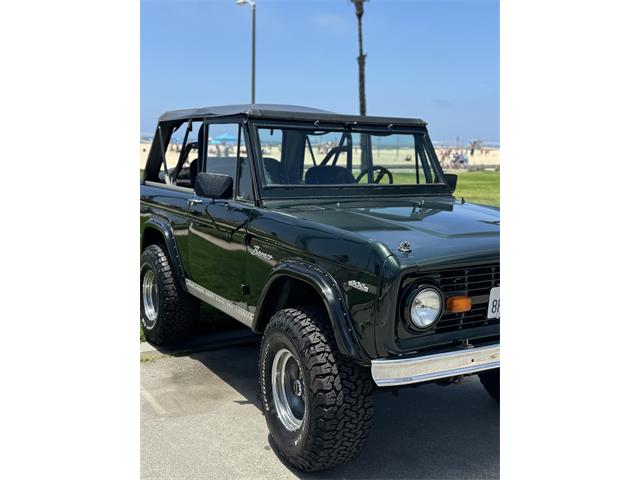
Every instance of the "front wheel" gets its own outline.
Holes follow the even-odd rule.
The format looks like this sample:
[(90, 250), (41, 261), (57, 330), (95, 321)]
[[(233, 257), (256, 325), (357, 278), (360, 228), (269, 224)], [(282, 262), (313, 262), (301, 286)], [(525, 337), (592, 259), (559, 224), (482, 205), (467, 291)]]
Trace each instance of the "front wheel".
[(295, 467), (307, 471), (327, 469), (350, 460), (360, 452), (364, 445), (370, 429), (373, 414), (371, 377), (366, 369), (340, 354), (336, 347), (331, 326), (324, 311), (313, 308), (300, 307), (281, 310), (272, 317), (264, 333), (261, 346), (259, 367), (260, 375), (260, 396), (268, 427), (277, 448), (284, 458)]

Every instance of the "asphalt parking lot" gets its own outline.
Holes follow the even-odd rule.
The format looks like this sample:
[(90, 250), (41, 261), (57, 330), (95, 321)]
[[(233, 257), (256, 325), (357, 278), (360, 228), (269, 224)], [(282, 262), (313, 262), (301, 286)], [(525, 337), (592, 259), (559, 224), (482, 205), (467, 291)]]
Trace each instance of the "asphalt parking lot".
[(258, 338), (237, 329), (230, 337), (211, 335), (192, 348), (195, 352), (180, 356), (149, 354), (141, 357), (141, 479), (200, 479), (253, 478), (276, 479), (301, 478), (378, 479), (482, 479), (499, 477), (499, 407), (486, 393), (476, 377), (468, 377), (462, 384), (445, 387), (430, 384), (400, 391), (398, 398), (387, 392), (376, 393), (374, 423), (368, 443), (360, 457), (351, 463), (328, 471), (309, 474), (292, 469), (282, 462), (274, 452), (258, 402), (257, 377)]

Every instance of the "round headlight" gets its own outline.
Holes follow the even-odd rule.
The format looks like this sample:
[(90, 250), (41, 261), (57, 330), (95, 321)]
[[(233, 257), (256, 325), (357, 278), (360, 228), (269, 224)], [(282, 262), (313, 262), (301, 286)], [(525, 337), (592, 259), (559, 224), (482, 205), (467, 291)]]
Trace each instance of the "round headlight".
[(436, 290), (429, 288), (425, 288), (416, 294), (410, 306), (410, 318), (414, 325), (420, 328), (426, 328), (435, 322), (439, 315), (442, 309), (442, 299), (440, 295)]

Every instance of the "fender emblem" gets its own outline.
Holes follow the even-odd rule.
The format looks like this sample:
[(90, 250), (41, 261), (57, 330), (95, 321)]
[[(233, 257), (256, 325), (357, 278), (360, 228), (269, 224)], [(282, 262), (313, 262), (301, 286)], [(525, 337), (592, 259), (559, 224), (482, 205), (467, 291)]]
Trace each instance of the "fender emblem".
[(353, 288), (364, 292), (368, 292), (369, 290), (368, 286), (366, 284), (359, 282), (355, 280), (348, 280), (347, 285)]

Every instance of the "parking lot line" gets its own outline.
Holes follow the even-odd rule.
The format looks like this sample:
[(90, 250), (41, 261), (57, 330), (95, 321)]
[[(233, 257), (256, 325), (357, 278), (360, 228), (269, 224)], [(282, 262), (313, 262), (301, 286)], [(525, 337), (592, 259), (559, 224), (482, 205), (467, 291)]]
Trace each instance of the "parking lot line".
[(158, 415), (163, 416), (167, 415), (167, 412), (151, 393), (149, 392), (141, 385), (140, 390), (141, 394)]

